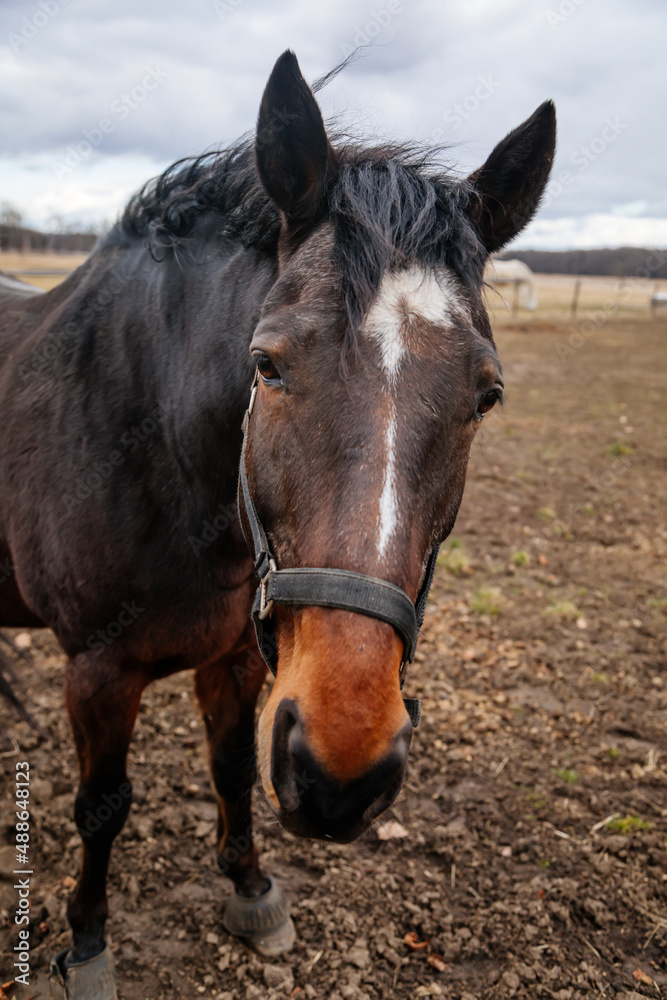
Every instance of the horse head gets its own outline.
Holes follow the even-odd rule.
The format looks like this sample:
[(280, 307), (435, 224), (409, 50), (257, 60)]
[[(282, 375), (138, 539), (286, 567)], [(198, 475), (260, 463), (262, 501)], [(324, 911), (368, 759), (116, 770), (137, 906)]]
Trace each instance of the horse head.
[[(277, 278), (265, 302), (250, 348), (257, 365), (257, 388), (243, 452), (248, 492), (279, 569), (311, 567), (348, 571), (395, 585), (415, 602), (437, 546), (452, 529), (462, 497), (470, 447), (485, 413), (503, 398), (503, 378), (481, 292), (486, 258), (514, 237), (532, 217), (548, 178), (555, 146), (555, 113), (548, 101), (497, 146), (483, 166), (464, 181), (428, 167), (418, 150), (392, 147), (369, 149), (329, 138), (313, 93), (303, 80), (295, 56), (287, 51), (278, 61), (267, 84), (259, 113), (255, 153), (259, 178), (281, 218)], [(277, 604), (270, 610), (277, 662), (275, 682), (259, 722), (258, 756), (262, 787), (284, 826), (298, 834), (347, 841), (359, 835), (395, 798), (404, 780), (412, 728), (401, 694), (400, 674), (406, 660), (404, 636), (380, 616), (324, 605), (313, 584), (313, 603)], [(241, 505), (246, 532), (250, 533), (247, 506)]]

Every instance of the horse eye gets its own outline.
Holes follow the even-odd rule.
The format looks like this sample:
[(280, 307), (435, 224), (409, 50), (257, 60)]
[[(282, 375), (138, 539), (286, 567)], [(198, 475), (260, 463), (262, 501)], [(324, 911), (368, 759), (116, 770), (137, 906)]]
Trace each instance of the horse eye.
[(481, 419), (486, 413), (492, 409), (496, 402), (498, 402), (502, 397), (502, 393), (500, 389), (494, 388), (483, 396), (478, 405), (476, 416), (477, 419)]
[(281, 378), (271, 359), (265, 353), (258, 353), (256, 356), (258, 370), (262, 379), (266, 384), (277, 385), (281, 383)]

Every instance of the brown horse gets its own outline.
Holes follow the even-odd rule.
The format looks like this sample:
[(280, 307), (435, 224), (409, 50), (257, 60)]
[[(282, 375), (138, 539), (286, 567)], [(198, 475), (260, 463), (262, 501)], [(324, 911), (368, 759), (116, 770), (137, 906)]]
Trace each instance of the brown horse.
[[(392, 802), (403, 781), (412, 726), (400, 691), (405, 665), (411, 659), (438, 546), (452, 529), (462, 495), (470, 446), (484, 414), (503, 396), (501, 369), (481, 295), (484, 261), (520, 231), (536, 210), (554, 155), (555, 115), (549, 101), (502, 141), (481, 168), (465, 181), (435, 167), (423, 149), (331, 141), (292, 52), (277, 61), (262, 100), (255, 140), (176, 165), (142, 191), (84, 265), (48, 294), (31, 297), (0, 291), (1, 450), (0, 557), (14, 569), (0, 594), (0, 625), (52, 628), (67, 654), (65, 696), (81, 769), (74, 816), (84, 844), (79, 882), (67, 905), (74, 945), (53, 966), (54, 995), (81, 998), (115, 996), (109, 949), (105, 946), (106, 876), (111, 846), (131, 807), (126, 757), (143, 690), (155, 679), (192, 667), (206, 726), (212, 774), (219, 805), (218, 857), (236, 887), (226, 910), (225, 924), (268, 955), (292, 946), (293, 930), (284, 897), (260, 869), (251, 831), (251, 788), (255, 777), (254, 712), (268, 661), (277, 675), (258, 729), (258, 764), (265, 793), (283, 825), (300, 834), (349, 841)], [(239, 512), (235, 494), (251, 383), (253, 409), (245, 425)], [(253, 613), (263, 657), (249, 616), (260, 575)]]

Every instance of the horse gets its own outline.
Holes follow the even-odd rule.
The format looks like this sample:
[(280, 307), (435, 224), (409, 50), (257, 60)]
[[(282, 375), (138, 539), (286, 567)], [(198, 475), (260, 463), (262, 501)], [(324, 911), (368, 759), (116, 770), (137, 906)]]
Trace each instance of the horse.
[[(534, 274), (525, 262), (517, 259), (504, 260), (492, 259), (488, 263), (485, 275), (487, 283), (496, 286), (503, 286), (512, 285), (514, 290), (511, 303), (514, 314), (519, 305), (523, 308), (534, 312), (538, 306)], [(510, 296), (505, 297), (503, 288), (500, 295), (507, 308), (510, 304), (508, 300)]]
[[(532, 219), (547, 181), (555, 149), (555, 110), (549, 100), (497, 145), (484, 164), (467, 178), (455, 176), (418, 144), (370, 145), (327, 130), (313, 91), (303, 79), (294, 53), (285, 51), (273, 68), (261, 101), (256, 132), (225, 149), (176, 163), (137, 194), (88, 259), (59, 286), (43, 295), (0, 294), (0, 559), (9, 558), (14, 571), (0, 592), (0, 625), (52, 628), (67, 657), (63, 689), (80, 768), (74, 818), (82, 841), (81, 873), (66, 906), (73, 942), (51, 964), (53, 996), (114, 1000), (114, 964), (105, 937), (107, 871), (112, 842), (125, 823), (132, 797), (125, 761), (142, 694), (148, 684), (181, 670), (193, 669), (219, 814), (216, 854), (233, 884), (222, 922), (265, 955), (290, 949), (295, 934), (283, 890), (262, 871), (252, 837), (251, 790), (257, 774), (278, 821), (297, 835), (347, 842), (359, 836), (397, 796), (404, 778), (416, 707), (401, 697), (439, 545), (451, 530), (461, 501), (470, 446), (485, 414), (503, 397), (503, 377), (482, 295), (484, 263)], [(276, 675), (255, 735), (255, 705), (269, 666)]]

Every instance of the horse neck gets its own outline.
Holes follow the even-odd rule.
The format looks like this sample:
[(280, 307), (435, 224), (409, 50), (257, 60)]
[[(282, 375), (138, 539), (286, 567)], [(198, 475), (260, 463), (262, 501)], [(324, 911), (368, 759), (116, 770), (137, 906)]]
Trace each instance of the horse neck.
[(276, 278), (276, 262), (267, 255), (232, 242), (222, 247), (219, 242), (212, 246), (196, 248), (185, 262), (173, 258), (155, 267), (164, 269), (158, 279), (161, 330), (153, 335), (153, 350), (157, 357), (157, 394), (173, 415), (173, 446), (180, 460), (190, 466), (192, 474), (213, 486), (218, 496), (234, 492), (241, 441), (240, 426), (249, 396), (253, 365), (248, 349), (264, 300)]

